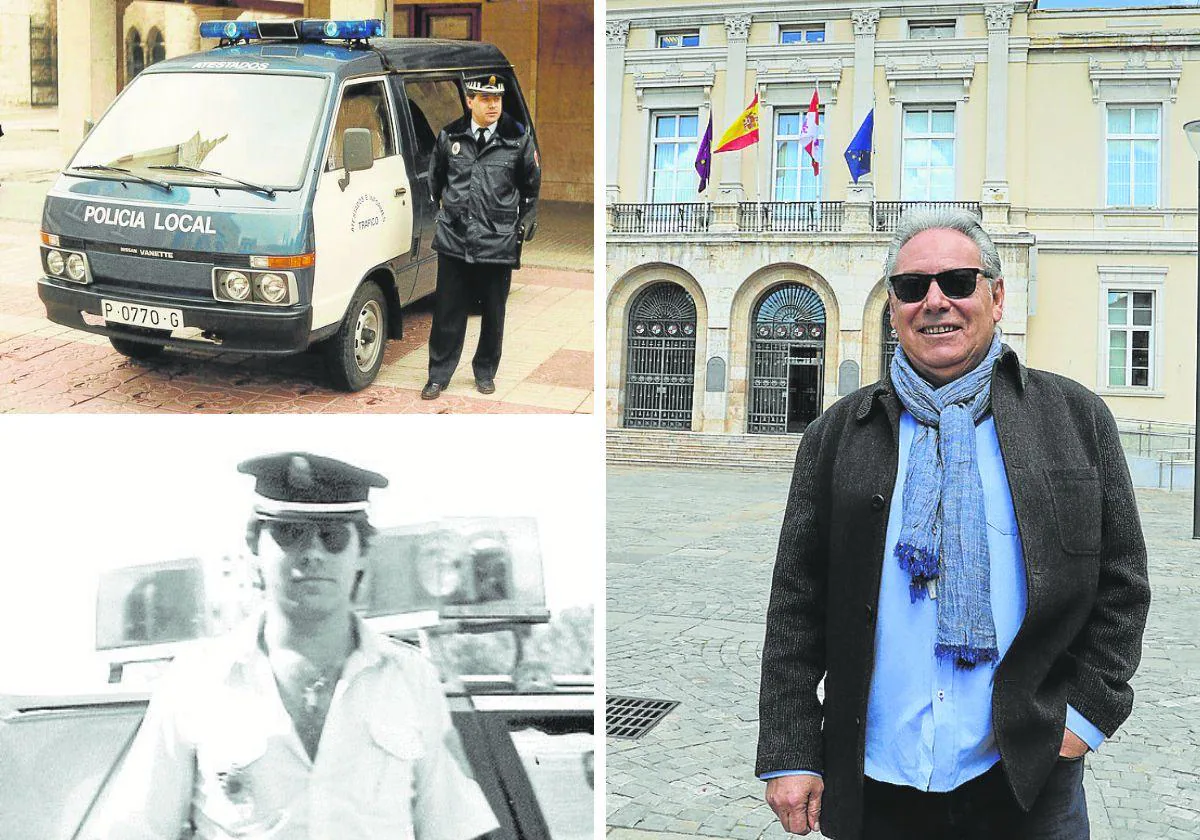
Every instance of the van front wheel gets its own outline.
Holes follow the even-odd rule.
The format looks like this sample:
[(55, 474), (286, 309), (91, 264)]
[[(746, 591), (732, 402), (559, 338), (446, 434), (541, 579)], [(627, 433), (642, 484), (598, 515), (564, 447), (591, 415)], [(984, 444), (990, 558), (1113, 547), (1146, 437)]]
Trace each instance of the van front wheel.
[(325, 359), (334, 387), (346, 391), (358, 391), (370, 385), (376, 377), (382, 363), (387, 339), (387, 300), (377, 283), (369, 280), (360, 286), (352, 300), (346, 316), (337, 333), (324, 344)]

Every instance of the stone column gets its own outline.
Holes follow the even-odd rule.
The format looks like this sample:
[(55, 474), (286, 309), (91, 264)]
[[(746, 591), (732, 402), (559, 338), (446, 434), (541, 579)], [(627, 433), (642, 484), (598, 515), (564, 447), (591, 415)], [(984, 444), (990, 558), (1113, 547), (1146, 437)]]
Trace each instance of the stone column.
[(115, 0), (58, 0), (58, 41), (61, 46), (58, 53), (59, 102), (59, 140), (64, 155), (71, 155), (82, 140), (87, 126), (99, 118), (117, 93), (118, 31)]
[(1010, 197), (1007, 170), (1008, 64), (1009, 37), (1014, 6), (1005, 4), (984, 7), (989, 32), (985, 174), (982, 198), (985, 224), (993, 225), (1007, 225), (1009, 216)]
[[(854, 74), (851, 137), (874, 106), (875, 39), (880, 13), (878, 9), (861, 9), (851, 12), (855, 35), (854, 56)], [(856, 185), (852, 180), (847, 186), (842, 229), (847, 232), (868, 232), (871, 228), (871, 208), (874, 196), (873, 185), (873, 171), (862, 176)], [(876, 164), (873, 156), (872, 167)]]
[[(728, 16), (725, 20), (727, 39), (724, 119), (718, 113), (714, 119), (714, 145), (722, 134), (750, 103), (745, 94), (746, 52), (751, 16), (746, 14)], [(719, 203), (740, 201), (743, 193), (740, 152), (726, 152), (716, 159), (719, 163)]]
[(619, 170), (620, 157), (619, 152), (620, 143), (623, 83), (625, 68), (625, 51), (628, 37), (629, 21), (607, 21), (605, 30), (607, 47), (606, 54), (606, 102), (605, 127), (606, 205), (611, 205), (620, 201)]

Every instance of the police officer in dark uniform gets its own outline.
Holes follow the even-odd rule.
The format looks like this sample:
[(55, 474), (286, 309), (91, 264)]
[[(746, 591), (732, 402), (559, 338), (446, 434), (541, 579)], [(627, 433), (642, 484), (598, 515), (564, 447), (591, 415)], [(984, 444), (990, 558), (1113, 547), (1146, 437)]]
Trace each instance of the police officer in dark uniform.
[(429, 378), (421, 394), (423, 399), (436, 399), (448, 385), (459, 360), (463, 346), (469, 305), (478, 300), (482, 305), (482, 323), (478, 346), (472, 362), (477, 390), (487, 395), (495, 392), (494, 378), (500, 361), (505, 309), (513, 267), (518, 267), (522, 241), (532, 238), (540, 179), (540, 162), (530, 130), (502, 111), (503, 82), (493, 75), (466, 82), (468, 113), (440, 131), (431, 159), (429, 181), (435, 206), (440, 205), (432, 248), (438, 252), (438, 275), (432, 329), (429, 344)]

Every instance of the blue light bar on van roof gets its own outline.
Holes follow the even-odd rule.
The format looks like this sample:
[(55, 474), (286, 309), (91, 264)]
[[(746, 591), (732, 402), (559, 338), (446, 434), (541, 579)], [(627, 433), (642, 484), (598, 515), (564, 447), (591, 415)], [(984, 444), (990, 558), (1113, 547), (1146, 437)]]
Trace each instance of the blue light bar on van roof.
[(302, 40), (320, 40), (325, 39), (348, 40), (359, 40), (383, 36), (383, 21), (376, 19), (364, 20), (302, 20), (300, 27), (300, 36)]
[(301, 40), (315, 41), (326, 40), (364, 40), (371, 37), (380, 37), (384, 34), (382, 21), (377, 19), (363, 20), (340, 20), (307, 19), (296, 21), (210, 21), (200, 24), (200, 35), (204, 38), (215, 38), (229, 40), (251, 40), (263, 38), (283, 39), (293, 39), (297, 37), (296, 28), (300, 29), (298, 35)]
[(254, 21), (207, 21), (200, 24), (200, 36), (204, 38), (215, 38), (237, 40), (246, 40), (259, 38), (258, 22)]

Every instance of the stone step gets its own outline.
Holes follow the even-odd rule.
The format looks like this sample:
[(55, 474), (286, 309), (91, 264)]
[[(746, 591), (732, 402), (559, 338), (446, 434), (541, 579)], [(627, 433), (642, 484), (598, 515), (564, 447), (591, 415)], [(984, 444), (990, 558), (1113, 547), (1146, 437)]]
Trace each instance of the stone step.
[(798, 435), (735, 435), (653, 430), (609, 429), (606, 438), (606, 461), (611, 464), (628, 464), (678, 465), (703, 468), (747, 470), (777, 469), (790, 470), (794, 463), (796, 450), (800, 439)]

